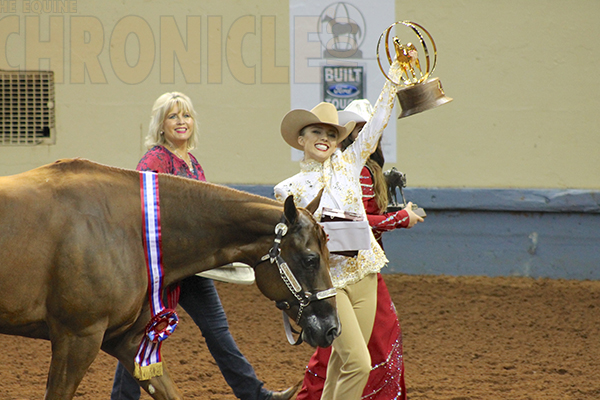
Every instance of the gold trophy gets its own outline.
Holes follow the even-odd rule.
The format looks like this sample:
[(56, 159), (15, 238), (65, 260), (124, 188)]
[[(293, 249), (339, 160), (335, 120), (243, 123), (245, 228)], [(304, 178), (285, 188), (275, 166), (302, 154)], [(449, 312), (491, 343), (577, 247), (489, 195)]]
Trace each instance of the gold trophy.
[[(388, 27), (380, 36), (377, 46), (377, 60), (380, 68), (385, 77), (394, 84), (401, 86), (397, 93), (401, 108), (400, 119), (441, 105), (449, 102), (453, 99), (448, 97), (444, 94), (440, 80), (436, 78), (429, 78), (435, 68), (437, 61), (437, 50), (434, 40), (427, 30), (419, 24), (408, 21), (397, 21)], [(395, 55), (403, 72), (400, 78), (401, 82), (396, 82), (389, 78), (382, 65), (379, 53), (382, 40), (385, 36), (385, 49), (388, 62), (392, 65), (393, 59), (390, 53), (390, 36), (392, 29), (398, 25), (402, 25), (409, 28), (418, 38), (417, 47), (408, 41), (405, 45), (397, 35), (392, 38)]]

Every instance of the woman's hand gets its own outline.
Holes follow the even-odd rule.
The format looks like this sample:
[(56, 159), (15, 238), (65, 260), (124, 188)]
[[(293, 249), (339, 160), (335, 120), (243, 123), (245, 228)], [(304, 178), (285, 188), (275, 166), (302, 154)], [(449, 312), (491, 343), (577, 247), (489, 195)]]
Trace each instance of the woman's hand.
[(419, 222), (423, 222), (424, 220), (423, 218), (419, 216), (412, 210), (413, 206), (413, 202), (408, 202), (405, 208), (404, 209), (408, 214), (409, 218), (409, 222), (407, 227), (406, 225), (407, 230), (411, 228)]

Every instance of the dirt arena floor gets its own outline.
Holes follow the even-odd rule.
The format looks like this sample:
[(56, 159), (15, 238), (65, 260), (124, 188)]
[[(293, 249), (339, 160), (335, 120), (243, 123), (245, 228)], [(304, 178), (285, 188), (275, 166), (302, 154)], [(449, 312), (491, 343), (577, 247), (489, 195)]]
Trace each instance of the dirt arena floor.
[[(403, 328), (408, 399), (449, 400), (529, 399), (534, 400), (600, 400), (600, 282), (515, 278), (386, 275), (385, 278), (398, 310)], [(302, 379), (304, 368), (312, 352), (306, 344), (295, 348), (288, 344), (283, 333), (280, 313), (255, 287), (220, 283), (218, 289), (227, 312), (232, 332), (242, 350), (268, 388), (283, 389)], [(201, 335), (189, 317), (180, 309), (181, 320), (179, 328), (163, 347), (164, 356), (181, 390), (187, 399), (234, 399), (205, 347)], [(42, 399), (50, 357), (49, 342), (0, 335), (2, 358), (0, 365), (0, 400)], [(81, 400), (108, 399), (116, 360), (101, 353), (82, 381), (75, 398)], [(141, 399), (151, 399), (145, 393)]]

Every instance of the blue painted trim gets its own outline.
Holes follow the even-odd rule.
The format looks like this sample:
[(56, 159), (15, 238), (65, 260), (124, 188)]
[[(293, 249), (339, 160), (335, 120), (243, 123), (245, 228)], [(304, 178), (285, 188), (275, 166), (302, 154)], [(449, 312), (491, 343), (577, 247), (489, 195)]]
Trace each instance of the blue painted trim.
[(600, 191), (567, 189), (568, 190), (534, 189), (461, 189), (439, 188), (405, 188), (405, 197), (427, 210), (463, 210), (496, 211), (549, 212), (571, 212), (600, 213)]
[[(409, 187), (404, 190), (406, 199), (412, 201), (427, 210), (449, 210), (535, 212), (567, 212), (600, 213), (600, 191), (569, 189), (564, 190), (554, 189), (481, 189), (431, 188), (413, 188)], [(272, 198), (273, 194), (273, 186), (265, 185), (227, 185), (237, 189)]]
[[(515, 276), (600, 280), (600, 252), (597, 248), (600, 241), (600, 191), (582, 190), (493, 189), (406, 188), (405, 197), (423, 207), (428, 213), (426, 221), (411, 229), (398, 229), (384, 234), (383, 238), (386, 254), (390, 262), (382, 272), (387, 273), (504, 276)], [(273, 197), (272, 185), (234, 185), (235, 188), (268, 197)]]
[(247, 185), (227, 184), (226, 186), (239, 190), (252, 193), (254, 194), (264, 196), (262, 197), (274, 198), (274, 185), (271, 186), (267, 185)]
[(600, 280), (600, 252), (597, 247), (600, 242), (600, 213), (538, 213), (467, 211), (430, 211), (425, 221), (411, 229), (397, 229), (383, 235), (384, 249), (390, 262), (384, 273), (396, 273), (463, 276), (467, 275), (543, 277), (557, 279)]

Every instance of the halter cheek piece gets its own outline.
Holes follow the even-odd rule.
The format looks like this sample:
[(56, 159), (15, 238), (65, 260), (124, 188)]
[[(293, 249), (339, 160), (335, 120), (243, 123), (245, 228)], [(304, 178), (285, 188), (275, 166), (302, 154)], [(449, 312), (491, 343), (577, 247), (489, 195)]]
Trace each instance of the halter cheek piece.
[[(276, 236), (274, 240), (274, 244), (267, 254), (263, 256), (257, 265), (265, 261), (269, 260), (271, 264), (276, 263), (282, 279), (296, 300), (291, 304), (286, 301), (275, 302), (278, 309), (284, 310), (289, 309), (294, 305), (298, 305), (299, 309), (295, 320), (298, 325), (304, 308), (308, 306), (311, 302), (325, 299), (336, 296), (336, 288), (330, 288), (316, 293), (304, 292), (300, 284), (287, 264), (281, 256), (281, 251), (280, 246), (282, 237), (287, 233), (288, 228), (285, 222), (285, 216), (283, 216), (281, 222), (276, 225), (275, 230)], [(284, 312), (284, 323), (287, 315)]]

